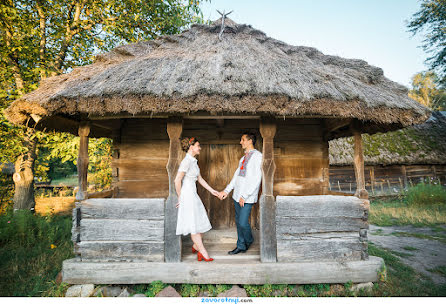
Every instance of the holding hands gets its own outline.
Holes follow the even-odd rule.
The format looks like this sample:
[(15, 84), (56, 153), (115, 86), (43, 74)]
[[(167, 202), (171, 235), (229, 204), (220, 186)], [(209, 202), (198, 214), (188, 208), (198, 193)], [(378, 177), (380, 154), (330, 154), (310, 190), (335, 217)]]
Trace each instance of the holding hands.
[(228, 194), (226, 192), (222, 191), (220, 192), (219, 192), (218, 196), (220, 200), (222, 200), (226, 198)]

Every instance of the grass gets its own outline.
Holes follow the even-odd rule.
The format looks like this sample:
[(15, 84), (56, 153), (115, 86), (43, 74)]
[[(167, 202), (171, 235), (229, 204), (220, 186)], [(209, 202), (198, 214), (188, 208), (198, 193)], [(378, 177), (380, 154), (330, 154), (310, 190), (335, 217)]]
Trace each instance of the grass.
[(0, 282), (0, 296), (63, 296), (68, 284), (56, 284), (56, 278), (61, 269), (63, 260), (74, 257), (71, 239), (71, 216), (49, 216), (33, 215), (29, 210), (20, 210), (13, 213), (10, 207), (6, 213), (0, 216)]
[(415, 233), (403, 232), (397, 231), (399, 232), (393, 232), (390, 234), (397, 236), (403, 236), (414, 237), (422, 239), (426, 239), (439, 241), (446, 244), (446, 235), (443, 234), (429, 235), (424, 234), (420, 233)]
[(399, 197), (385, 200), (381, 199), (371, 201), (369, 217), (369, 223), (380, 226), (408, 225), (412, 225), (416, 227), (430, 227), (439, 232), (445, 232), (445, 228), (438, 226), (446, 224), (446, 188), (440, 185), (421, 183), (409, 188), (406, 194)]
[(78, 176), (76, 175), (71, 175), (73, 176), (69, 176), (62, 178), (54, 179), (51, 181), (51, 185), (58, 185), (73, 186), (77, 186), (78, 184)]
[(443, 266), (438, 266), (434, 268), (430, 269), (426, 269), (429, 271), (441, 274), (444, 277), (446, 277), (446, 265), (441, 265)]
[(403, 246), (405, 247), (401, 247), (405, 250), (412, 251), (416, 251), (420, 249), (410, 246)]

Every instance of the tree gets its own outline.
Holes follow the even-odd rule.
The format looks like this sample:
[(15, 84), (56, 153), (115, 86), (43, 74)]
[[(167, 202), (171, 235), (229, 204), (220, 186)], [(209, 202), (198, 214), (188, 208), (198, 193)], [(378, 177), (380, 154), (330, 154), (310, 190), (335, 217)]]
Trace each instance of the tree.
[[(174, 34), (179, 32), (186, 26), (193, 22), (203, 22), (198, 0), (70, 0), (54, 0), (50, 1), (38, 0), (1, 0), (0, 5), (0, 104), (3, 109), (20, 96), (37, 88), (41, 79), (70, 71), (72, 67), (91, 63), (94, 55), (99, 52), (105, 52), (118, 45), (153, 38), (163, 34)], [(12, 126), (7, 122), (2, 111), (0, 118), (1, 127), (0, 162), (15, 161), (16, 172), (14, 176), (15, 188), (14, 209), (27, 209), (34, 210), (34, 173), (33, 168), (39, 138), (50, 135), (41, 134), (34, 129), (34, 120), (30, 119), (26, 127)]]
[(433, 110), (446, 110), (446, 95), (445, 90), (441, 89), (439, 83), (437, 75), (431, 71), (426, 72), (422, 72), (418, 73), (412, 77), (412, 88), (409, 92), (409, 97), (414, 99), (420, 103)]
[(426, 37), (423, 41), (423, 49), (433, 55), (427, 58), (426, 63), (430, 64), (430, 69), (436, 71), (439, 76), (439, 83), (444, 89), (446, 85), (446, 0), (423, 0), (419, 11), (412, 16), (412, 18), (408, 24), (409, 31), (413, 33), (413, 35), (420, 32), (426, 32)]

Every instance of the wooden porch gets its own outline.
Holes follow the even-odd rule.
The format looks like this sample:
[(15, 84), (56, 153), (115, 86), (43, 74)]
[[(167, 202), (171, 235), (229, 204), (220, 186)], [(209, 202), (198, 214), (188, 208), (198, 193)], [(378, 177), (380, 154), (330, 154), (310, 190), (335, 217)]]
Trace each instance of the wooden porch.
[(236, 244), (237, 236), (235, 227), (223, 229), (212, 230), (203, 235), (205, 244), (209, 253), (215, 260), (211, 262), (197, 261), (197, 255), (191, 252), (192, 243), (189, 236), (182, 236), (182, 247), (181, 262), (177, 263), (155, 262), (145, 262), (87, 261), (77, 258), (67, 260), (63, 262), (63, 280), (70, 284), (82, 284), (86, 283), (101, 284), (140, 284), (160, 280), (166, 283), (218, 284), (302, 284), (325, 283), (344, 283), (350, 280), (355, 283), (377, 281), (378, 277), (377, 270), (381, 268), (383, 262), (381, 258), (371, 256), (368, 260), (350, 261), (325, 261), (289, 262), (261, 263), (260, 258), (259, 230), (253, 230), (254, 242), (246, 252), (236, 255), (228, 255), (227, 251), (232, 250)]

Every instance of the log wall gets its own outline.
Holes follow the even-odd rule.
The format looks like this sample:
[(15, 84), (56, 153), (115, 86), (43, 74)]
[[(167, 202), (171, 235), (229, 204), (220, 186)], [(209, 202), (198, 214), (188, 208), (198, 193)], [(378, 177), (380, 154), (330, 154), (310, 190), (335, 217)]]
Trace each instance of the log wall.
[(74, 251), (83, 261), (164, 261), (164, 199), (125, 199), (121, 198), (115, 199), (108, 198), (106, 199), (88, 199), (77, 203), (73, 211), (72, 241), (74, 242)]
[(367, 238), (369, 201), (350, 196), (319, 195), (321, 196), (276, 196), (276, 220), (277, 258), (278, 262), (326, 261), (341, 261), (364, 260), (368, 259), (367, 246)]
[[(168, 161), (169, 141), (166, 129), (167, 119), (137, 119), (124, 119), (119, 133), (114, 141), (112, 166), (114, 185), (118, 188), (117, 198), (166, 198), (169, 192), (166, 165)], [(328, 142), (323, 140), (323, 128), (322, 121), (318, 119), (289, 119), (277, 121), (277, 131), (274, 141), (274, 157), (276, 164), (274, 179), (273, 195), (315, 195), (328, 193)], [(198, 159), (201, 174), (206, 181), (218, 191), (223, 190), (232, 178), (243, 152), (239, 143), (242, 131), (247, 129), (257, 132), (256, 150), (262, 151), (262, 139), (259, 132), (259, 119), (184, 119), (182, 136), (193, 136), (199, 138), (202, 149)], [(231, 196), (222, 201), (213, 196), (197, 183), (197, 189), (208, 213), (213, 229), (235, 227), (235, 213)], [(253, 228), (258, 229), (260, 220), (259, 205), (255, 204), (251, 212), (250, 224)], [(179, 156), (181, 161), (185, 154), (181, 150)]]

